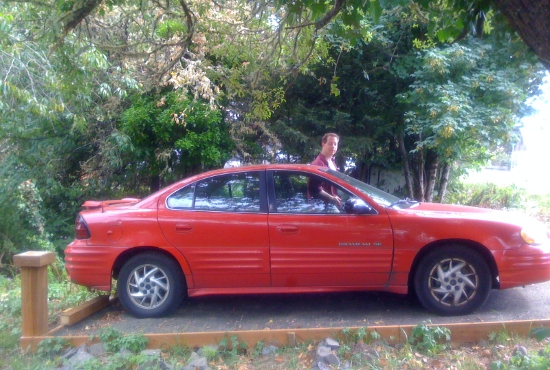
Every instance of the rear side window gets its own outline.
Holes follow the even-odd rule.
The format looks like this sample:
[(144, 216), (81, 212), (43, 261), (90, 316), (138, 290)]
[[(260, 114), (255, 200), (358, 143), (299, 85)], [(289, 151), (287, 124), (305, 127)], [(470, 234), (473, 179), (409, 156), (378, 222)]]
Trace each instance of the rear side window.
[(213, 211), (236, 212), (260, 212), (260, 180), (257, 172), (243, 173), (223, 175), (205, 179), (181, 189), (169, 196), (167, 200), (167, 206), (172, 209), (189, 209)]

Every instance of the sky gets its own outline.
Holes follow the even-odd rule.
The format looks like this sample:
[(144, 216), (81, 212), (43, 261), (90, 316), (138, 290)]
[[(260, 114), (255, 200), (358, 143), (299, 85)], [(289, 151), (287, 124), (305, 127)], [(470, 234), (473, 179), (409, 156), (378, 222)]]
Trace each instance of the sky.
[(510, 171), (517, 184), (526, 188), (532, 192), (539, 193), (550, 193), (550, 86), (550, 75), (548, 72), (542, 87), (543, 94), (533, 99), (530, 104), (537, 112), (533, 115), (525, 117), (521, 119), (523, 126), (520, 130), (525, 144), (525, 151), (518, 152), (514, 153), (512, 169)]
[(541, 88), (542, 94), (527, 102), (537, 111), (532, 115), (524, 117), (520, 120), (522, 126), (520, 130), (523, 138), (524, 150), (513, 152), (511, 171), (505, 171), (490, 169), (485, 169), (476, 173), (471, 173), (466, 182), (493, 182), (502, 185), (514, 184), (525, 189), (530, 193), (539, 194), (550, 194), (550, 73), (548, 73)]

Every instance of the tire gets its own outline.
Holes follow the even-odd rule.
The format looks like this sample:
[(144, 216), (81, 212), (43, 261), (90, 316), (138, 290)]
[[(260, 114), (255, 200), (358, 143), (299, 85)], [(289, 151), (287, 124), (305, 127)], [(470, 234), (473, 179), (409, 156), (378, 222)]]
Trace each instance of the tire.
[(475, 251), (459, 245), (447, 245), (439, 248), (431, 252), (420, 261), (414, 277), (414, 286), (417, 297), (422, 305), (431, 311), (444, 316), (459, 315), (465, 315), (471, 313), (481, 307), (485, 302), (491, 289), (491, 275), (489, 267), (482, 256)]
[(125, 263), (120, 271), (117, 282), (117, 292), (121, 305), (134, 316), (141, 318), (161, 317), (171, 313), (181, 305), (186, 289), (185, 280), (180, 267), (174, 260), (161, 254), (148, 252), (134, 256)]

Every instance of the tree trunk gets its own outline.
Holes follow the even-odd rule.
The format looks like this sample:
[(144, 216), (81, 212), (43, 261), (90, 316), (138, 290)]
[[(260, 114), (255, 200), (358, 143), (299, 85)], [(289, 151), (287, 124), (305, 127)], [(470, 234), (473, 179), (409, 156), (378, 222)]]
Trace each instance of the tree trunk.
[(550, 5), (548, 0), (495, 0), (494, 4), (507, 19), (511, 26), (518, 34), (521, 38), (535, 53), (547, 69), (550, 69)]
[(435, 185), (437, 178), (437, 174), (439, 167), (439, 156), (437, 155), (433, 155), (433, 159), (430, 163), (429, 167), (428, 182), (426, 188), (425, 201), (430, 202), (432, 202), (434, 193)]
[(440, 203), (444, 203), (444, 199), (446, 195), (448, 182), (450, 173), (451, 165), (451, 163), (447, 162), (446, 162), (443, 167), (442, 172), (440, 183), (439, 194), (439, 201)]
[(425, 165), (424, 154), (422, 150), (418, 150), (416, 153), (416, 172), (414, 177), (415, 187), (416, 194), (415, 199), (421, 202), (425, 201), (424, 194), (425, 196), (424, 188), (425, 190), (424, 177)]
[(151, 193), (155, 192), (159, 190), (160, 190), (160, 184), (161, 186), (160, 180), (160, 176), (158, 175), (152, 175), (150, 178), (150, 189)]
[(414, 194), (413, 189), (410, 169), (409, 165), (408, 156), (405, 145), (403, 132), (398, 134), (398, 140), (400, 152), (402, 157), (404, 174), (405, 179), (406, 183), (407, 194), (410, 199), (414, 199)]

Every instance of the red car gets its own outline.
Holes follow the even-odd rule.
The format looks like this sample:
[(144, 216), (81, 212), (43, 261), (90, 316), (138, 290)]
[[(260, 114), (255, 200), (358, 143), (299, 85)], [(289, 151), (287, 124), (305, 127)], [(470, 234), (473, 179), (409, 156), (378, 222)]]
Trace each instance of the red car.
[[(87, 201), (76, 220), (76, 238), (65, 250), (66, 267), (72, 282), (96, 289), (110, 291), (112, 279), (117, 279), (117, 294), (123, 307), (137, 317), (156, 317), (173, 312), (186, 296), (352, 291), (384, 291), (406, 294), (412, 290), (426, 308), (442, 315), (460, 315), (473, 312), (483, 304), (492, 288), (505, 289), (550, 280), (550, 234), (545, 226), (506, 212), (464, 206), (414, 202), (397, 198), (339, 172), (310, 165), (258, 165), (211, 171), (182, 180), (141, 200), (131, 198), (114, 201)], [(342, 201), (340, 205), (329, 204), (313, 195), (312, 187), (320, 182), (336, 188)]]

